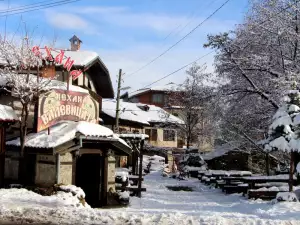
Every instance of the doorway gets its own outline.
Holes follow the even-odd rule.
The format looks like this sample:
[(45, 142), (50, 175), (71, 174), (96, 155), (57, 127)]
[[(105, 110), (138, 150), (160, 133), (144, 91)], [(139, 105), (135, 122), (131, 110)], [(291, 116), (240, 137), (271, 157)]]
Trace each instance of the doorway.
[(104, 161), (102, 156), (98, 154), (83, 154), (77, 158), (76, 167), (76, 172), (75, 185), (82, 188), (86, 195), (85, 199), (88, 204), (92, 207), (101, 207), (103, 204), (101, 197), (101, 193), (103, 182), (103, 169)]

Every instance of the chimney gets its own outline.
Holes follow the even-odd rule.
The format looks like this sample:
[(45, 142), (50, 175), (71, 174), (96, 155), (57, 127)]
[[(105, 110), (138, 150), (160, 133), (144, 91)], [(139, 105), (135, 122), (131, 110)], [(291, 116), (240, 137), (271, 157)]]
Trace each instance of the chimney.
[(71, 44), (71, 51), (76, 51), (80, 50), (80, 48), (82, 41), (75, 35), (70, 39), (69, 40)]

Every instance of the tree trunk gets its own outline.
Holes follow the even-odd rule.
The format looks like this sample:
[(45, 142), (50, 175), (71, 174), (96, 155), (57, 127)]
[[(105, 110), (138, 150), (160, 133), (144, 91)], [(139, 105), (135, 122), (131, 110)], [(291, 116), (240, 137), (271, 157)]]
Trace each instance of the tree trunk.
[(23, 104), (22, 112), (21, 116), (20, 131), (20, 153), (19, 160), (18, 175), (18, 179), (21, 184), (25, 184), (26, 182), (26, 159), (27, 159), (25, 150), (25, 146), (27, 131), (27, 127), (29, 111), (28, 104)]
[(188, 135), (187, 138), (187, 149), (189, 149), (190, 145), (190, 138), (191, 140), (190, 135)]
[(294, 181), (293, 177), (294, 169), (294, 154), (295, 156), (294, 152), (291, 152), (290, 164), (289, 179), (289, 192), (292, 192), (293, 190), (293, 185)]
[(266, 173), (268, 177), (270, 174), (270, 160), (269, 153), (266, 153)]

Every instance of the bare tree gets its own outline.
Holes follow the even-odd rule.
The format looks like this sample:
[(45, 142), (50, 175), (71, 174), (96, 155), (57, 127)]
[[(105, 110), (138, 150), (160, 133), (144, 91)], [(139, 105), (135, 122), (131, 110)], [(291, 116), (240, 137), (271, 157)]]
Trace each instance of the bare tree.
[(186, 71), (187, 77), (183, 83), (179, 88), (170, 95), (169, 104), (178, 107), (178, 114), (179, 118), (183, 120), (185, 124), (177, 124), (179, 135), (186, 140), (187, 148), (190, 148), (192, 142), (198, 142), (200, 136), (203, 141), (211, 140), (213, 136), (212, 133), (213, 130), (211, 126), (212, 122), (210, 109), (208, 101), (210, 95), (211, 97), (213, 89), (205, 84), (205, 78), (208, 77), (208, 73), (205, 72), (206, 67), (194, 64)]
[(290, 87), (292, 81), (298, 81), (300, 71), (299, 42), (300, 38), (299, 33), (299, 0), (263, 0), (263, 1), (251, 1), (250, 9), (245, 19), (245, 23), (237, 26), (235, 30), (221, 34), (208, 36), (208, 42), (204, 47), (210, 47), (217, 50), (215, 61), (217, 79), (214, 82), (219, 84), (219, 96), (224, 106), (223, 115), (225, 117), (220, 124), (223, 137), (233, 140), (239, 140), (241, 144), (259, 151), (259, 147), (255, 145), (256, 141), (263, 139), (267, 134), (267, 128), (270, 122), (272, 116), (282, 103), (280, 100), (283, 95), (284, 91)]
[[(22, 106), (19, 125), (20, 142), (19, 175), (19, 180), (23, 183), (26, 169), (25, 145), (28, 126), (28, 118), (30, 110), (30, 106), (34, 106), (37, 102), (39, 96), (48, 90), (51, 79), (41, 78), (39, 72), (39, 68), (45, 63), (40, 55), (37, 55), (32, 49), (32, 43), (28, 36), (26, 36), (21, 40), (11, 41), (0, 36), (0, 55), (3, 67), (0, 70), (0, 74), (1, 84), (5, 90), (20, 102)], [(31, 71), (36, 71), (35, 75), (29, 73)]]

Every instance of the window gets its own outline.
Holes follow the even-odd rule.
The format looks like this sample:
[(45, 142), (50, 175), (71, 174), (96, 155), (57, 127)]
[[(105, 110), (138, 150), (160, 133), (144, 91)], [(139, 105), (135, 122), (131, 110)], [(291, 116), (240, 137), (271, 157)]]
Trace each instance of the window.
[(175, 141), (175, 130), (163, 130), (163, 141)]
[(155, 103), (163, 103), (164, 101), (163, 102), (164, 98), (164, 95), (162, 94), (153, 94), (152, 97), (152, 102)]
[(157, 129), (145, 129), (145, 135), (146, 133), (149, 137), (149, 140), (152, 141), (157, 141)]

